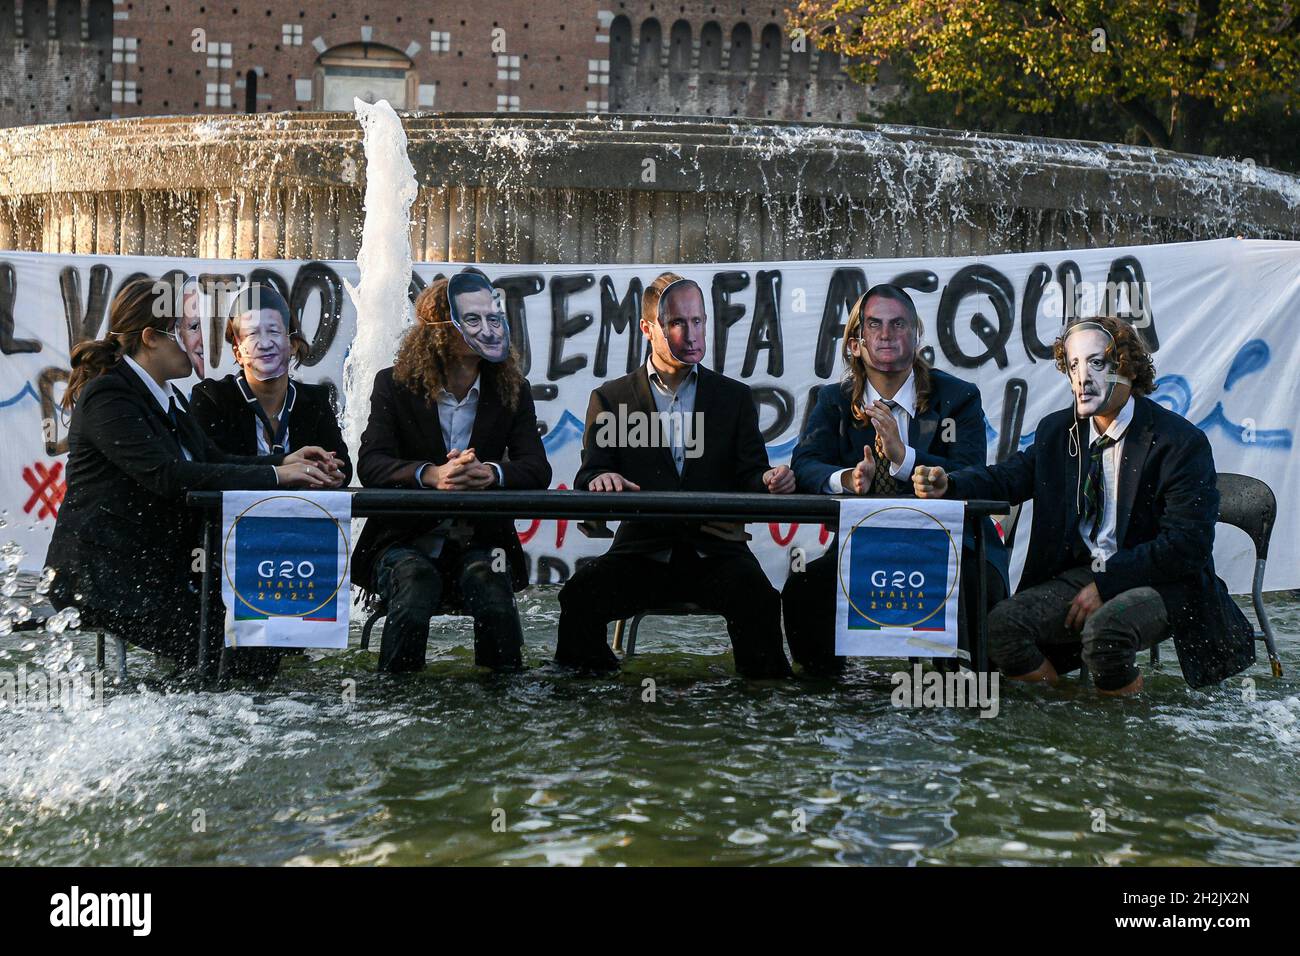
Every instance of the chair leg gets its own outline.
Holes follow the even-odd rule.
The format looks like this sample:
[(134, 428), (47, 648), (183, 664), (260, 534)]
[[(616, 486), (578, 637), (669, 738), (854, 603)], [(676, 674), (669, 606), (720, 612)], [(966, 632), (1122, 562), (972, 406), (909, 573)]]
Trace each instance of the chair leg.
[(1159, 667), (1160, 660), (1159, 649), (1159, 644), (1157, 643), (1152, 645), (1150, 652), (1150, 662), (1153, 669)]
[(1090, 673), (1087, 665), (1085, 663), (1080, 666), (1080, 681), (1083, 686), (1088, 686), (1090, 683)]
[(634, 655), (635, 651), (637, 635), (640, 624), (645, 615), (643, 611), (635, 615), (632, 619), (627, 638), (627, 643), (625, 657), (630, 657)]
[(368, 650), (370, 642), (370, 636), (374, 626), (381, 615), (378, 611), (370, 615), (364, 623), (363, 628), (360, 646), (361, 650)]
[(122, 637), (115, 637), (117, 664), (117, 674), (120, 681), (125, 685), (128, 679), (127, 662), (127, 643)]
[(105, 636), (103, 632), (96, 633), (96, 669), (103, 671), (105, 664)]
[(1284, 675), (1280, 659), (1277, 652), (1275, 638), (1263, 603), (1262, 587), (1266, 563), (1266, 559), (1257, 559), (1252, 589), (1252, 601), (1266, 647), (1273, 676), (1278, 679)]
[(624, 633), (627, 621), (623, 619), (619, 619), (615, 624), (613, 640), (613, 651), (618, 652), (623, 650)]

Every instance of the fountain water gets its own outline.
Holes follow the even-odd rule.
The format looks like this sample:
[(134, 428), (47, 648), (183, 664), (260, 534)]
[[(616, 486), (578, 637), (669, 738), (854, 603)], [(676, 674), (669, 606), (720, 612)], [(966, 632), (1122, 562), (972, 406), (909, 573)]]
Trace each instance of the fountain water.
[(359, 449), (375, 373), (393, 362), (402, 333), (412, 323), (411, 304), (407, 294), (413, 265), (408, 237), (410, 207), (417, 194), (416, 176), (407, 154), (407, 141), (400, 119), (385, 99), (371, 106), (358, 99), (354, 103), (364, 134), (366, 183), (361, 246), (357, 257), (361, 278), (356, 288), (344, 279), (344, 285), (357, 310), (357, 328), (343, 365), (343, 380), (346, 399), (343, 424), (344, 438), (349, 448)]

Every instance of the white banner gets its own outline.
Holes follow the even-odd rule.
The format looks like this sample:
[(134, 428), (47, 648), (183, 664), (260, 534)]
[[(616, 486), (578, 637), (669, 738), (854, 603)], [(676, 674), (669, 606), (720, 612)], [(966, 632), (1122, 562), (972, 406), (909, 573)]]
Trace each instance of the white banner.
[[(1266, 582), (1268, 589), (1300, 587), (1300, 528), (1294, 503), (1300, 499), (1294, 371), (1300, 368), (1300, 243), (1230, 239), (1209, 242), (1040, 252), (981, 257), (684, 265), (478, 265), (504, 290), (512, 328), (523, 351), (557, 487), (569, 487), (577, 470), (584, 417), (591, 388), (642, 361), (645, 354), (635, 320), (641, 289), (667, 267), (701, 283), (710, 317), (707, 365), (752, 386), (772, 463), (787, 463), (808, 406), (809, 388), (839, 379), (838, 347), (848, 307), (867, 285), (890, 280), (912, 287), (935, 365), (981, 387), (991, 458), (1029, 443), (1039, 418), (1070, 403), (1067, 383), (1049, 358), (1068, 284), (1079, 312), (1094, 310), (1110, 281), (1124, 313), (1137, 314), (1156, 350), (1157, 400), (1200, 426), (1210, 439), (1219, 470), (1255, 475), (1272, 485), (1280, 506)], [(110, 295), (131, 275), (181, 269), (211, 282), (271, 276), (286, 288), (313, 345), (311, 365), (293, 372), (305, 381), (338, 383), (356, 319), (341, 282), (359, 280), (356, 263), (179, 259), (0, 253), (0, 427), (5, 437), (0, 468), (0, 505), (7, 513), (0, 544), (14, 539), (26, 552), (22, 567), (40, 570), (63, 488), (67, 428), (55, 412), (72, 342), (102, 334)], [(535, 580), (556, 583), (567, 577), (579, 557), (603, 553), (609, 542), (586, 539), (568, 521), (518, 521)], [(820, 526), (751, 525), (755, 548), (775, 584), (784, 581), (792, 546), (815, 558), (829, 539)], [(1219, 571), (1237, 593), (1249, 590), (1254, 554), (1244, 533), (1220, 526), (1215, 549)], [(218, 321), (206, 330), (207, 375), (221, 377), (235, 369)], [(416, 264), (418, 284), (460, 268), (452, 263)]]
[(957, 500), (877, 499), (845, 500), (840, 503), (837, 572), (836, 655), (871, 657), (958, 657), (958, 604), (965, 503)]
[(225, 608), (225, 644), (230, 647), (346, 648), (350, 613), (351, 494), (340, 491), (280, 493), (254, 492), (225, 492), (222, 499), (221, 552), (221, 585)]

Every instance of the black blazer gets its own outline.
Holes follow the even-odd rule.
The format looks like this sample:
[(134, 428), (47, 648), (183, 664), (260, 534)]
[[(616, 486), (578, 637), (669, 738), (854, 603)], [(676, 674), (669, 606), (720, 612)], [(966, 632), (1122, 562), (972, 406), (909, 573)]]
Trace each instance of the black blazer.
[[(942, 467), (948, 473), (967, 466), (982, 465), (987, 461), (987, 436), (979, 387), (940, 370), (930, 370), (931, 388), (927, 409), (911, 418), (906, 443), (915, 450), (915, 466)], [(820, 494), (830, 476), (861, 461), (865, 450), (875, 444), (876, 432), (869, 420), (864, 426), (852, 417), (850, 385), (846, 382), (823, 386), (790, 461), (800, 493)], [(989, 519), (985, 519), (986, 560), (999, 574), (1009, 591), (1009, 554)], [(913, 497), (911, 476), (900, 474), (898, 497)], [(951, 430), (943, 428), (943, 421), (951, 419), (955, 425)]]
[[(1135, 397), (1134, 415), (1125, 435), (1118, 487), (1116, 538), (1119, 549), (1094, 578), (1103, 601), (1140, 586), (1152, 586), (1162, 597), (1185, 679), (1193, 688), (1217, 683), (1247, 668), (1255, 659), (1253, 630), (1215, 573), (1212, 551), (1219, 501), (1212, 451), (1203, 431), (1142, 395)], [(1049, 414), (1039, 424), (1033, 445), (995, 466), (964, 469), (951, 476), (947, 497), (1008, 499), (1014, 503), (1034, 500), (1031, 536), (1019, 587), (1021, 591), (1052, 578), (1077, 563), (1074, 553), (1089, 434), (1089, 422), (1076, 419), (1072, 407)], [(1077, 424), (1078, 452), (1072, 455), (1070, 430)]]
[[(656, 423), (657, 409), (650, 388), (647, 367), (643, 365), (629, 374), (606, 382), (592, 392), (586, 417), (581, 465), (572, 487), (585, 492), (591, 479), (604, 472), (616, 472), (648, 491), (767, 492), (762, 476), (770, 468), (749, 386), (699, 365), (694, 411), (703, 415), (703, 434), (694, 439), (701, 442), (699, 458), (687, 458), (679, 478), (670, 451), (661, 441), (657, 447), (602, 447), (595, 438), (600, 429), (596, 418), (605, 411), (624, 421), (630, 412), (640, 412)], [(729, 540), (702, 530), (700, 522), (657, 522), (622, 521), (609, 553), (646, 553), (686, 544), (707, 555), (737, 553), (749, 550), (745, 541)]]
[[(218, 447), (230, 454), (253, 456), (258, 454), (257, 429), (261, 426), (252, 405), (257, 398), (249, 399), (240, 388), (239, 374), (229, 374), (220, 380), (206, 379), (194, 385), (190, 400), (192, 415)], [(352, 481), (353, 469), (326, 386), (290, 381), (288, 451), (292, 452), (306, 446), (318, 446), (335, 453), (343, 460), (344, 488)]]
[[(183, 500), (189, 490), (275, 489), (278, 485), (273, 466), (281, 464), (284, 456), (244, 457), (223, 453), (188, 414), (180, 412), (175, 429), (139, 376), (124, 361), (86, 385), (71, 415), (66, 495), (60, 507), (45, 564), (57, 571), (50, 593), (51, 603), (60, 608), (74, 604), (84, 610), (103, 609), (150, 615), (184, 614), (193, 593), (193, 549), (201, 544), (201, 516)], [(194, 460), (184, 460), (178, 440), (182, 436)]]
[[(368, 487), (417, 488), (416, 475), (423, 463), (443, 464), (448, 459), (436, 403), (395, 381), (393, 367), (378, 371), (373, 386), (369, 421), (361, 439), (357, 469), (362, 484)], [(525, 379), (520, 386), (515, 411), (509, 412), (497, 394), (495, 367), (481, 362), (480, 396), (469, 441), (479, 460), (499, 463), (505, 489), (546, 489), (552, 475), (538, 431), (530, 384)], [(373, 568), (387, 547), (413, 539), (434, 529), (441, 519), (404, 517), (369, 517), (353, 553), (352, 580), (372, 595), (377, 592)], [(505, 548), (516, 592), (528, 584), (527, 564), (512, 520), (475, 519), (471, 547)]]

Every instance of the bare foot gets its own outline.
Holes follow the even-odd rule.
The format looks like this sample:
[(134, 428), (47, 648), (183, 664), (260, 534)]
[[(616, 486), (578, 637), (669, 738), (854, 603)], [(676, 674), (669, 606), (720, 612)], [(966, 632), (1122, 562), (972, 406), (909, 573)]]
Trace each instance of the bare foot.
[(1050, 660), (1044, 659), (1043, 663), (1032, 671), (1019, 675), (1007, 675), (1007, 679), (1016, 681), (1029, 682), (1045, 682), (1055, 686), (1059, 680), (1059, 676)]
[(1142, 691), (1144, 683), (1143, 676), (1139, 673), (1136, 679), (1127, 686), (1114, 690), (1096, 689), (1099, 695), (1111, 697), (1121, 697), (1134, 695)]

